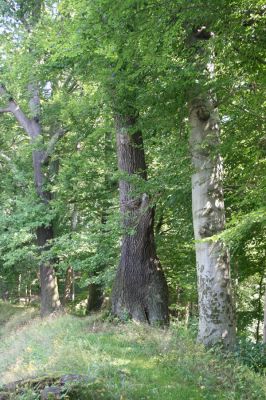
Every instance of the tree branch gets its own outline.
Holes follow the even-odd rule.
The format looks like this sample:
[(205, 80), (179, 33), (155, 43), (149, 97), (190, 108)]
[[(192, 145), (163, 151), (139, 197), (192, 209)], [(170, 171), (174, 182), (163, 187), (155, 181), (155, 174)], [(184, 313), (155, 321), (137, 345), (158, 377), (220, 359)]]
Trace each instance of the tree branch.
[(11, 109), (8, 107), (6, 108), (0, 108), (0, 113), (11, 113)]
[(0, 84), (0, 96), (1, 96), (7, 99), (8, 103), (8, 107), (1, 109), (1, 113), (8, 112), (9, 112), (13, 114), (18, 122), (25, 131), (27, 132), (31, 139), (32, 139), (36, 136), (33, 129), (32, 125), (32, 121), (27, 117), (9, 94), (5, 88), (4, 85)]
[(60, 128), (59, 128), (52, 137), (47, 146), (47, 148), (44, 154), (42, 162), (44, 164), (46, 164), (54, 150), (56, 145), (60, 138), (64, 136), (67, 131), (66, 129)]

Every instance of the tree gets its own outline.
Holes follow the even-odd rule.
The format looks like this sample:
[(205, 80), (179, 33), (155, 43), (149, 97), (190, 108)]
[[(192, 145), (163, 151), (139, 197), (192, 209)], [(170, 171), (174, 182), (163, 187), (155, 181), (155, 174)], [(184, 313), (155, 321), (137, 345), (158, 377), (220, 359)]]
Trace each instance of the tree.
[[(227, 347), (233, 347), (235, 342), (235, 314), (231, 281), (229, 251), (221, 240), (213, 237), (223, 231), (225, 227), (225, 213), (223, 191), (223, 166), (221, 157), (219, 153), (220, 133), (220, 122), (214, 92), (204, 92), (201, 87), (195, 87), (193, 97), (190, 102), (190, 115), (189, 119), (191, 127), (190, 144), (194, 171), (192, 177), (192, 209), (195, 242), (198, 283), (199, 309), (199, 323), (198, 340), (208, 346), (221, 342)], [(196, 29), (192, 37), (195, 41), (195, 55), (199, 57), (195, 63), (201, 71), (207, 58), (208, 63), (205, 67), (209, 73), (209, 79), (213, 78), (214, 65), (211, 59), (211, 51), (197, 43), (203, 40), (208, 41), (214, 35), (204, 26)]]
[(120, 208), (123, 221), (124, 232), (122, 242), (120, 263), (118, 269), (113, 290), (112, 312), (122, 318), (129, 316), (138, 321), (153, 324), (168, 324), (168, 292), (166, 283), (159, 260), (156, 254), (154, 235), (154, 208), (149, 197), (146, 193), (133, 193), (138, 190), (134, 184), (134, 175), (143, 180), (147, 180), (147, 169), (145, 160), (142, 135), (140, 131), (136, 129), (136, 116), (116, 115), (115, 120), (116, 127), (118, 162), (119, 168), (124, 176), (119, 181), (120, 203)]
[[(8, 97), (9, 99), (6, 107), (0, 110), (1, 113), (12, 113), (22, 127), (29, 136), (33, 145), (35, 145), (41, 136), (41, 131), (39, 109), (39, 100), (38, 91), (31, 85), (29, 85), (30, 99), (30, 107), (33, 118), (28, 118), (22, 111), (13, 99), (7, 92), (3, 85), (0, 88), (0, 93), (4, 98)], [(40, 266), (41, 298), (41, 313), (43, 316), (52, 312), (59, 308), (60, 304), (56, 278), (52, 265), (48, 262), (43, 261)], [(36, 149), (34, 149), (32, 154), (33, 162), (33, 167), (36, 192), (40, 200), (47, 206), (51, 197), (50, 198), (50, 193), (45, 190), (45, 179), (42, 171), (45, 158), (45, 151)], [(52, 226), (41, 225), (37, 229), (36, 235), (37, 237), (37, 243), (41, 252), (46, 251), (49, 246), (49, 242), (53, 237), (53, 233)]]
[(190, 144), (191, 143), (192, 160), (195, 171), (192, 177), (192, 199), (193, 221), (196, 244), (196, 257), (198, 276), (199, 314), (199, 325), (198, 340), (208, 346), (222, 341), (228, 346), (233, 346), (235, 339), (235, 323), (233, 299), (230, 276), (230, 264), (228, 250), (220, 239), (212, 239), (213, 236), (218, 234), (224, 229), (225, 219), (222, 180), (222, 162), (219, 154), (213, 154), (219, 143), (219, 122), (217, 110), (209, 100), (201, 99), (192, 101), (190, 114), (191, 132)]
[[(29, 101), (28, 105), (30, 113), (30, 118), (23, 112), (12, 96), (8, 92), (3, 84), (0, 87), (0, 94), (6, 105), (0, 111), (2, 113), (12, 113), (19, 124), (30, 138), (33, 149), (32, 154), (34, 177), (36, 192), (39, 199), (45, 207), (49, 207), (49, 202), (51, 199), (51, 193), (45, 188), (46, 180), (43, 170), (44, 165), (50, 155), (51, 147), (56, 141), (60, 137), (61, 131), (56, 132), (46, 151), (41, 149), (42, 143), (42, 130), (40, 122), (41, 117), (40, 110), (40, 99), (38, 82), (32, 77), (27, 83), (27, 93)], [(41, 302), (41, 315), (44, 316), (56, 310), (60, 307), (60, 303), (56, 276), (50, 260), (45, 260), (45, 255), (40, 264)], [(26, 1), (19, 6), (15, 5), (11, 9), (17, 18), (19, 22), (23, 24), (29, 34), (39, 19), (42, 5), (42, 1), (35, 2), (34, 8), (32, 2), (28, 5)], [(36, 229), (37, 244), (41, 253), (44, 254), (49, 248), (50, 242), (53, 238), (53, 229), (52, 224), (46, 225), (42, 222)], [(31, 47), (27, 52), (31, 52)]]

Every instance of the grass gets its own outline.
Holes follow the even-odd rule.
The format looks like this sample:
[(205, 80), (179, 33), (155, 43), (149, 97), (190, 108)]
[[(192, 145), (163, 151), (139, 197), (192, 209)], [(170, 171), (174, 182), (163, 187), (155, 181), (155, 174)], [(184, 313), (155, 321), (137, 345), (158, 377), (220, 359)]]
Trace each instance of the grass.
[(25, 324), (30, 323), (28, 322), (38, 314), (38, 310), (30, 307), (26, 308), (23, 306), (10, 304), (10, 303), (0, 301), (0, 337), (7, 335), (18, 327), (22, 327)]
[(3, 302), (0, 301), (0, 327), (1, 327), (15, 314), (22, 310), (19, 306), (15, 306), (9, 303)]
[[(63, 315), (42, 320), (38, 318), (32, 319), (32, 311), (25, 311), (22, 325), (20, 309), (18, 314), (13, 315), (2, 330), (2, 339), (0, 343), (0, 384), (6, 383), (30, 376), (50, 375), (59, 375), (69, 373), (88, 375), (90, 381), (104, 388), (103, 393), (109, 393), (104, 398), (122, 400), (162, 399), (167, 400), (209, 400), (213, 399), (240, 400), (266, 400), (266, 383), (264, 378), (254, 373), (230, 357), (225, 358), (212, 351), (207, 351), (197, 344), (191, 334), (183, 328), (174, 325), (167, 331), (129, 323), (122, 325), (115, 325), (101, 320), (99, 316), (80, 318), (68, 315)], [(29, 322), (25, 324), (28, 312)]]

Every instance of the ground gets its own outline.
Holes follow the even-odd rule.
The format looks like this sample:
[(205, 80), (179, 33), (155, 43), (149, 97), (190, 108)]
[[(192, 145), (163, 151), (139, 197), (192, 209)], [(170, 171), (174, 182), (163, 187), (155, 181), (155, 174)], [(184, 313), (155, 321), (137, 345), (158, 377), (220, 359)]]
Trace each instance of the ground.
[[(81, 374), (87, 377), (87, 389), (94, 395), (78, 394), (76, 399), (95, 399), (140, 400), (144, 399), (185, 400), (217, 399), (266, 400), (266, 385), (265, 378), (251, 371), (247, 367), (240, 364), (231, 356), (222, 356), (216, 351), (207, 351), (196, 343), (194, 333), (175, 323), (165, 330), (139, 325), (129, 322), (122, 324), (117, 321), (109, 321), (100, 314), (85, 318), (81, 318), (66, 314), (51, 317), (41, 320), (35, 310), (0, 304), (0, 320), (3, 324), (0, 331), (0, 385), (29, 377), (52, 376), (61, 376), (65, 374)], [(22, 395), (18, 399), (38, 399), (35, 394)]]

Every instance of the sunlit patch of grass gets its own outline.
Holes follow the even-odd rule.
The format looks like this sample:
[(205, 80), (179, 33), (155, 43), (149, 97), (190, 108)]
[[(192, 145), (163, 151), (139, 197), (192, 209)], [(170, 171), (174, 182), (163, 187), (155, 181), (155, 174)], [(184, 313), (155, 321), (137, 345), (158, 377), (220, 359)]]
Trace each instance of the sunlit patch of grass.
[(48, 374), (55, 375), (70, 373), (87, 375), (91, 381), (101, 382), (113, 399), (128, 399), (201, 400), (217, 399), (236, 400), (266, 399), (266, 384), (263, 378), (255, 374), (229, 357), (225, 358), (196, 344), (190, 333), (181, 327), (173, 326), (168, 330), (162, 330), (130, 323), (119, 325), (103, 322), (95, 316), (86, 318), (79, 318), (68, 315), (62, 315), (43, 320), (36, 318), (26, 325), (18, 326), (5, 335), (0, 343), (0, 384), (30, 376), (36, 376)]

